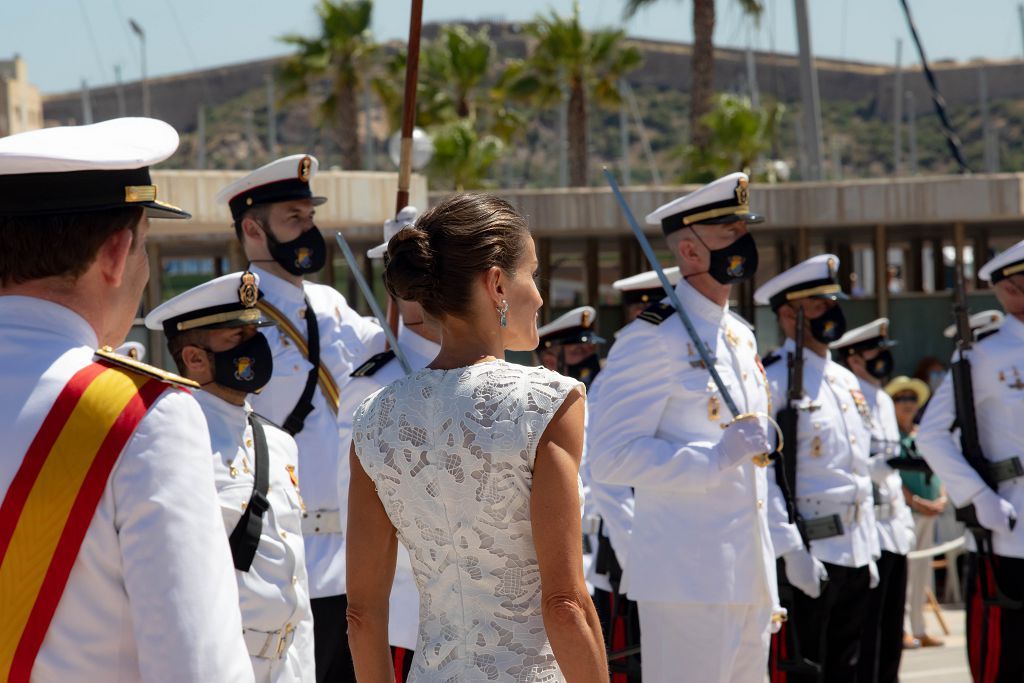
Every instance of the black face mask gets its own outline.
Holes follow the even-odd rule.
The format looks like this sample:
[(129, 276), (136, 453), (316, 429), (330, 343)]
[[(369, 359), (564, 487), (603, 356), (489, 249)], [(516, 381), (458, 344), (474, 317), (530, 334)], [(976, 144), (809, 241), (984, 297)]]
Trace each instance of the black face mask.
[(258, 393), (271, 379), (273, 368), (273, 357), (268, 341), (262, 333), (258, 333), (230, 350), (216, 352), (206, 349), (213, 356), (214, 372), (214, 382), (224, 387), (247, 393)]
[[(709, 252), (709, 266), (706, 272), (720, 284), (727, 285), (738, 283), (751, 278), (757, 270), (759, 259), (756, 243), (752, 235), (748, 232), (725, 247), (713, 250), (709, 248), (691, 226), (695, 236)], [(696, 274), (686, 276), (691, 277)]]
[(279, 242), (269, 229), (263, 228), (267, 237), (268, 249), (275, 262), (291, 274), (296, 276), (320, 271), (326, 263), (326, 243), (319, 229), (315, 225), (293, 240), (286, 242)]
[(598, 354), (594, 353), (579, 363), (570, 365), (565, 364), (565, 372), (568, 376), (581, 381), (588, 388), (601, 368)]
[(847, 326), (846, 320), (841, 307), (836, 305), (817, 318), (810, 320), (810, 329), (812, 337), (818, 342), (826, 344), (831, 343), (837, 340), (846, 332)]
[(891, 375), (894, 364), (894, 359), (892, 353), (886, 349), (882, 349), (876, 357), (870, 360), (865, 360), (867, 372), (876, 379), (882, 379)]

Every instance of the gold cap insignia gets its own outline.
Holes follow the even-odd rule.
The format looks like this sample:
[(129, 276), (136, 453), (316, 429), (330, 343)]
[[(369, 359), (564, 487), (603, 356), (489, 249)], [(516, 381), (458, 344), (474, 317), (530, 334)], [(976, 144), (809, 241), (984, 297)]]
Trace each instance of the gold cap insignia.
[(888, 324), (886, 323), (882, 323), (880, 327), (880, 336), (885, 337), (887, 337), (888, 333)]
[(827, 261), (827, 266), (829, 273), (829, 278), (834, 278), (836, 274), (836, 260), (830, 257)]
[(310, 178), (312, 161), (309, 156), (305, 156), (299, 161), (298, 168), (298, 179), (304, 182), (308, 183)]
[(250, 308), (256, 305), (259, 295), (259, 291), (256, 282), (256, 276), (252, 273), (246, 270), (241, 277), (241, 284), (238, 290), (239, 300), (245, 308)]
[(749, 191), (747, 178), (741, 178), (738, 179), (735, 192), (738, 205), (745, 206), (749, 204)]
[(581, 326), (585, 328), (590, 328), (590, 312), (586, 310), (581, 313)]

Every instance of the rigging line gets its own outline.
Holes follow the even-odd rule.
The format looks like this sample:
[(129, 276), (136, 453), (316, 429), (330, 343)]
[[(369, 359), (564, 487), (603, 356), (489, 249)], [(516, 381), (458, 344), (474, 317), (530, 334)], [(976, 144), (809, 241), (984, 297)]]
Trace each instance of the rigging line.
[(99, 70), (98, 75), (98, 81), (102, 81), (106, 73), (98, 43), (94, 34), (84, 0), (79, 0), (79, 4), (88, 37), (90, 41)]
[(187, 37), (187, 34), (175, 9), (173, 0), (165, 0), (165, 3), (175, 25), (180, 39), (192, 64), (194, 69), (198, 72), (200, 83), (203, 93), (204, 100), (210, 100), (210, 94), (205, 73), (203, 69), (201, 68), (194, 51)]

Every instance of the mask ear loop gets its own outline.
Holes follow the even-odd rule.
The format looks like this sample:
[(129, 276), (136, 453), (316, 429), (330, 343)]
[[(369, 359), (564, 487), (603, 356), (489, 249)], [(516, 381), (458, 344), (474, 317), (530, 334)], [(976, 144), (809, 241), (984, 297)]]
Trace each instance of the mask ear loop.
[(776, 447), (773, 451), (757, 454), (751, 458), (752, 462), (759, 467), (767, 467), (775, 459), (776, 455), (781, 456), (785, 444), (784, 437), (781, 427), (773, 417), (767, 413), (763, 412), (749, 412), (738, 415), (728, 424), (723, 429), (736, 422), (746, 419), (758, 419), (762, 418), (766, 419), (775, 430), (777, 435), (777, 443)]
[[(710, 255), (712, 251), (699, 235), (699, 233), (695, 230), (694, 225), (688, 225), (683, 229), (690, 229), (693, 234), (701, 244), (709, 252), (709, 264), (710, 262)], [(693, 273), (683, 276), (683, 279), (688, 279), (700, 275), (709, 273), (709, 270), (705, 270), (697, 273)]]

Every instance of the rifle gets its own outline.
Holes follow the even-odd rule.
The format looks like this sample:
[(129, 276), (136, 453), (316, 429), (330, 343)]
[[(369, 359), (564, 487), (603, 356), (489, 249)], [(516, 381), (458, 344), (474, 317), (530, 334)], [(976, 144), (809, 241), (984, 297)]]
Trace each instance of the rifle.
[[(795, 351), (787, 359), (787, 382), (786, 405), (777, 412), (776, 419), (783, 436), (783, 447), (773, 455), (776, 482), (780, 489), (786, 505), (789, 522), (796, 524), (805, 548), (810, 552), (810, 543), (796, 502), (797, 446), (799, 411), (798, 404), (804, 394), (803, 385), (804, 312), (800, 306), (796, 314)], [(813, 676), (816, 681), (821, 679), (822, 665), (805, 657), (801, 651), (801, 638), (794, 621), (787, 621), (775, 636), (785, 642), (790, 656), (775, 661), (774, 667), (781, 672)], [(784, 562), (781, 558), (776, 562), (779, 579), (778, 591), (781, 605), (792, 611), (795, 607), (795, 588), (784, 579)]]
[[(997, 490), (997, 483), (992, 476), (988, 460), (984, 456), (980, 443), (974, 403), (970, 357), (970, 351), (973, 345), (973, 332), (970, 327), (962, 263), (955, 266), (954, 311), (957, 332), (955, 340), (958, 356), (951, 368), (955, 405), (956, 423), (959, 427), (961, 450), (965, 461), (975, 470), (990, 489)], [(955, 519), (964, 523), (974, 538), (981, 564), (991, 566), (993, 559), (992, 532), (979, 523), (974, 504), (956, 508)], [(1024, 607), (1024, 603), (1010, 598), (1002, 591), (995, 579), (995, 574), (982, 567), (979, 571), (983, 601), (985, 605), (1013, 609)], [(1011, 520), (1009, 528), (1013, 529), (1015, 520)]]
[(796, 313), (795, 352), (788, 357), (788, 377), (785, 407), (778, 411), (776, 418), (784, 438), (784, 446), (775, 458), (775, 477), (786, 504), (789, 522), (797, 525), (805, 546), (809, 551), (810, 547), (796, 502), (797, 446), (799, 411), (797, 405), (803, 396), (804, 311), (801, 306)]

